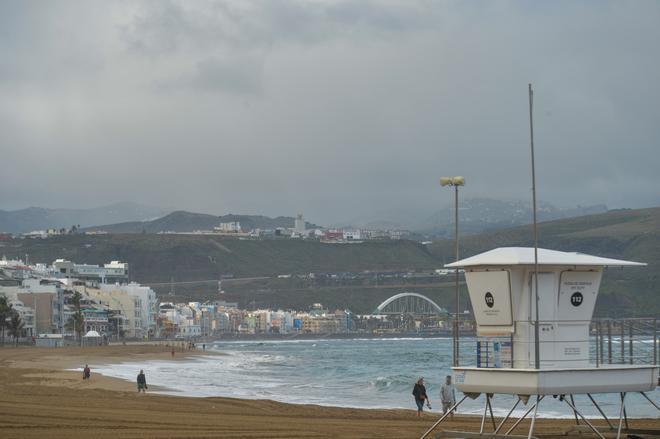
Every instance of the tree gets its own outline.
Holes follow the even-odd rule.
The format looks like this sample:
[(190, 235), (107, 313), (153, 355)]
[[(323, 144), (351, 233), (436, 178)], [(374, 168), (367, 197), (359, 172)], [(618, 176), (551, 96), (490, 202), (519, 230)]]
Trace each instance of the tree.
[(73, 330), (76, 334), (78, 339), (82, 338), (82, 333), (84, 330), (84, 317), (79, 309), (70, 317), (66, 324), (66, 329)]
[(122, 317), (121, 313), (117, 310), (108, 309), (107, 311), (109, 326), (109, 331), (118, 338), (123, 335), (123, 331), (121, 329), (121, 325)]
[(8, 322), (12, 309), (11, 305), (8, 302), (6, 296), (2, 295), (0, 297), (0, 329), (1, 333), (2, 345), (4, 345), (5, 341), (5, 329), (7, 326)]
[(75, 309), (79, 312), (82, 298), (81, 292), (75, 291), (73, 295), (72, 295), (70, 299), (70, 303), (74, 305)]
[(68, 329), (72, 329), (77, 335), (80, 340), (84, 329), (84, 317), (81, 311), (81, 305), (82, 295), (76, 290), (69, 300), (70, 303), (74, 305), (76, 312), (71, 316), (66, 325)]
[(15, 311), (11, 313), (11, 317), (8, 324), (9, 332), (10, 336), (14, 337), (15, 345), (18, 345), (18, 339), (22, 334), (25, 324), (21, 318), (18, 312)]

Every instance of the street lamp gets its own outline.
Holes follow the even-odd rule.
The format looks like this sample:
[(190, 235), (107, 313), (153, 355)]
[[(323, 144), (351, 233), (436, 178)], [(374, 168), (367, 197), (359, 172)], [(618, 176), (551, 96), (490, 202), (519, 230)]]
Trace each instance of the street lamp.
[[(454, 177), (444, 177), (440, 178), (440, 183), (442, 187), (449, 186), (454, 187), (455, 195), (455, 260), (459, 261), (459, 238), (458, 215), (458, 187), (466, 185), (464, 177), (458, 176)], [(456, 266), (455, 273), (455, 297), (456, 307), (453, 332), (453, 364), (455, 367), (459, 366), (459, 326), (460, 310), (459, 287), (459, 270)]]

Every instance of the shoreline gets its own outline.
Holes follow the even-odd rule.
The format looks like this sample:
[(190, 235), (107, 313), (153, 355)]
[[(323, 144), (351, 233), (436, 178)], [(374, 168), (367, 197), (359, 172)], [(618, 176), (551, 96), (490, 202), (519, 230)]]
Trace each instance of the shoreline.
[[(160, 360), (179, 361), (202, 355), (218, 355), (217, 351), (177, 351), (175, 358), (171, 358), (170, 347), (155, 345), (124, 345), (81, 348), (36, 348), (32, 347), (0, 348), (0, 384), (0, 435), (4, 438), (87, 437), (93, 434), (96, 438), (117, 437), (119, 428), (122, 437), (156, 437), (160, 438), (197, 437), (274, 437), (305, 438), (312, 437), (383, 438), (387, 437), (418, 438), (439, 417), (437, 413), (426, 414), (422, 419), (417, 419), (413, 410), (399, 409), (363, 409), (284, 403), (267, 400), (252, 400), (227, 397), (204, 397), (194, 398), (157, 393), (137, 394), (135, 383), (126, 380), (93, 373), (95, 365), (134, 361)], [(542, 418), (537, 421), (538, 434), (562, 435), (563, 430), (574, 424), (574, 420)], [(480, 418), (471, 415), (458, 414), (453, 421), (447, 423), (444, 428), (478, 431)], [(659, 419), (635, 419), (630, 421), (634, 428), (658, 428)], [(93, 369), (90, 382), (82, 381), (81, 372), (64, 369), (83, 366), (86, 362)], [(605, 425), (603, 420), (594, 422), (597, 426)], [(528, 424), (523, 420), (520, 432)]]

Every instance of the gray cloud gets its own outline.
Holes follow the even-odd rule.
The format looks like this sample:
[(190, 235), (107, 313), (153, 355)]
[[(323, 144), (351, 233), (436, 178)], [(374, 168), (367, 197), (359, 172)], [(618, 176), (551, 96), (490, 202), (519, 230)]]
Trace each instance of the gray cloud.
[(402, 0), (387, 2), (340, 1), (74, 2), (1, 2), (0, 7), (0, 195), (1, 209), (37, 205), (78, 207), (127, 200), (215, 212), (256, 212), (276, 215), (302, 211), (313, 221), (330, 222), (384, 210), (446, 204), (450, 198), (436, 183), (441, 174), (464, 174), (468, 180), (465, 195), (521, 199), (530, 197), (526, 83), (534, 82), (540, 198), (559, 205), (607, 203), (610, 207), (659, 205), (660, 136), (657, 41), (660, 6), (655, 2), (439, 2)]

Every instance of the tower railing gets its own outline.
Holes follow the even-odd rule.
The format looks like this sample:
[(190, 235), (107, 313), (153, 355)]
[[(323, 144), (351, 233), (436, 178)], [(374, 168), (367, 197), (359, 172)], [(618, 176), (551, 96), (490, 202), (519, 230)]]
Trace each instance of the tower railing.
[[(563, 324), (588, 324), (589, 331), (586, 337), (582, 335), (560, 341), (540, 339), (542, 366), (552, 363), (559, 367), (568, 367), (581, 362), (583, 368), (585, 364), (591, 367), (607, 367), (611, 365), (660, 365), (660, 318), (650, 318), (600, 318), (589, 321), (538, 321), (543, 332), (543, 327), (559, 326)], [(520, 342), (515, 343), (511, 335), (465, 337), (461, 338), (461, 366), (487, 368), (512, 368), (515, 364), (515, 346), (520, 346)], [(550, 354), (555, 349), (544, 349), (544, 345), (551, 344), (565, 346), (571, 344), (587, 344), (589, 350), (580, 357), (573, 359)], [(516, 325), (524, 324), (534, 326), (534, 321), (518, 321)], [(535, 340), (531, 339), (527, 342), (532, 346)], [(526, 367), (534, 367), (532, 362)]]

